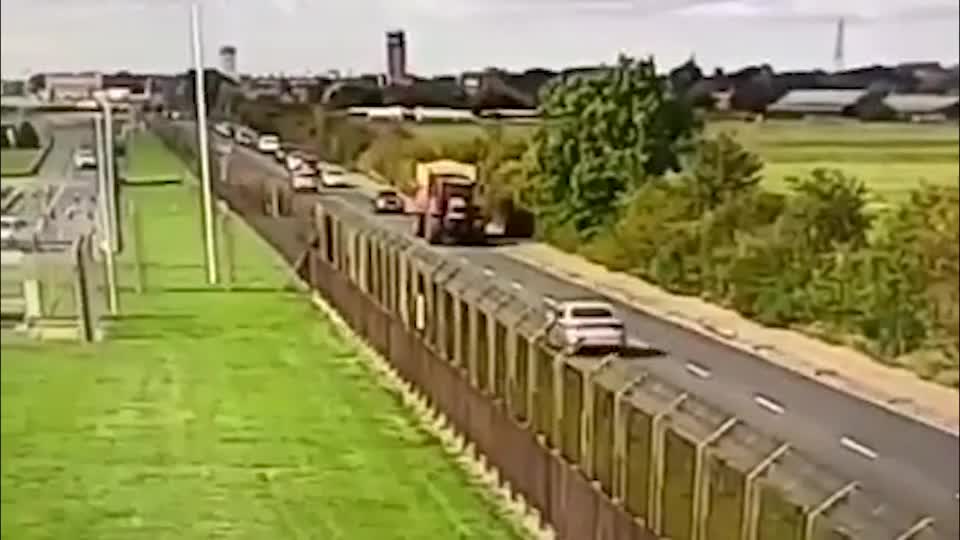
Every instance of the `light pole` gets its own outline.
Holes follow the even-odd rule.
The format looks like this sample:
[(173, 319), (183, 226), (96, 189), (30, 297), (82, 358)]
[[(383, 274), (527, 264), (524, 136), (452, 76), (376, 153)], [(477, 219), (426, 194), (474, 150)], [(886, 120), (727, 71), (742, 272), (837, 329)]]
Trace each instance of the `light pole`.
[(205, 74), (203, 66), (200, 15), (200, 8), (198, 3), (194, 2), (191, 6), (191, 17), (193, 52), (195, 79), (195, 90), (196, 112), (200, 166), (205, 255), (208, 283), (215, 286), (219, 280), (216, 240), (214, 230), (213, 200), (209, 156), (206, 101), (204, 80)]
[(95, 133), (97, 168), (98, 194), (101, 239), (100, 248), (106, 264), (106, 274), (108, 298), (108, 309), (111, 315), (118, 315), (118, 302), (115, 259), (114, 260), (115, 246), (111, 244), (111, 238), (115, 236), (114, 230), (117, 224), (111, 212), (108, 195), (111, 186), (107, 179), (109, 167), (107, 156), (106, 141), (104, 121), (106, 115), (98, 115), (93, 120)]
[(119, 249), (119, 221), (117, 213), (116, 194), (117, 188), (113, 134), (113, 123), (112, 106), (108, 95), (104, 92), (96, 92), (94, 97), (102, 111), (102, 131), (97, 143), (98, 151), (98, 179), (101, 174), (105, 177), (100, 192), (105, 208), (105, 231), (111, 252), (116, 253)]

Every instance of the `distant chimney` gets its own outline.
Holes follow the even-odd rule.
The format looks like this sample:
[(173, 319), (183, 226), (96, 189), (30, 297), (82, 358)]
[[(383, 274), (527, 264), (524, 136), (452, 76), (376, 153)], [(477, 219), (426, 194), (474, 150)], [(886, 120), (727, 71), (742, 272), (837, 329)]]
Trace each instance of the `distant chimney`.
[(220, 66), (221, 71), (230, 75), (237, 75), (237, 70), (236, 59), (237, 51), (236, 47), (227, 45), (222, 47), (219, 50)]
[(845, 21), (842, 17), (837, 20), (834, 53), (834, 68), (836, 72), (843, 71), (845, 68), (844, 54), (845, 38)]
[(389, 84), (402, 84), (406, 79), (406, 52), (405, 35), (402, 30), (391, 31), (386, 33), (387, 49), (387, 78)]

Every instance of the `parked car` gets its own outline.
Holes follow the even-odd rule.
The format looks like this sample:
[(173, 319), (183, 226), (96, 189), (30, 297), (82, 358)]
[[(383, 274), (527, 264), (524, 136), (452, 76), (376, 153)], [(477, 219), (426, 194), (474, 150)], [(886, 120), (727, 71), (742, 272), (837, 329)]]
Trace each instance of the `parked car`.
[(230, 123), (226, 122), (219, 122), (214, 125), (214, 131), (222, 137), (233, 138), (233, 128)]
[(308, 156), (303, 152), (299, 151), (292, 151), (287, 153), (284, 160), (284, 164), (288, 171), (293, 171), (306, 161)]
[(91, 169), (97, 167), (97, 158), (93, 149), (87, 146), (82, 146), (75, 149), (72, 160), (75, 169)]
[(627, 337), (622, 320), (616, 316), (613, 308), (609, 303), (593, 300), (570, 300), (561, 302), (547, 301), (548, 317), (552, 325), (548, 334), (548, 339), (552, 344), (573, 354), (583, 354), (598, 351), (619, 353), (627, 348)]
[(373, 201), (373, 211), (376, 213), (403, 213), (405, 209), (405, 204), (403, 200), (395, 190), (390, 189), (386, 189), (378, 192)]
[(310, 191), (316, 189), (318, 171), (316, 167), (309, 163), (304, 162), (291, 173), (291, 185), (294, 191)]
[(253, 146), (257, 141), (257, 135), (253, 130), (238, 125), (233, 131), (235, 141), (240, 144), (248, 146)]
[(263, 153), (267, 153), (271, 154), (277, 151), (280, 146), (280, 140), (278, 136), (274, 134), (263, 134), (258, 137), (257, 142), (257, 150)]
[(349, 184), (346, 180), (345, 171), (339, 168), (326, 168), (321, 170), (320, 181), (323, 187), (332, 188), (349, 186)]

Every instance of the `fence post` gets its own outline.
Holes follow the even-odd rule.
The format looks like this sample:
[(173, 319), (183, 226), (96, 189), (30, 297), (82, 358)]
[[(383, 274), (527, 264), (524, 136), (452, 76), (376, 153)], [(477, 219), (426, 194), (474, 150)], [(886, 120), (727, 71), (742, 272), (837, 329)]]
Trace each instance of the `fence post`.
[(23, 284), (24, 300), (24, 315), (25, 319), (28, 323), (38, 318), (42, 317), (42, 300), (41, 283), (37, 278), (24, 280)]
[(628, 433), (628, 424), (624, 412), (624, 401), (635, 386), (640, 384), (647, 376), (645, 372), (628, 382), (614, 393), (614, 430), (613, 434), (614, 444), (614, 452), (613, 475), (614, 481), (613, 498), (616, 502), (625, 500), (627, 488), (627, 467), (626, 458)]
[(833, 493), (818, 505), (812, 509), (805, 520), (804, 535), (804, 540), (814, 540), (814, 533), (816, 529), (816, 520), (825, 512), (842, 500), (846, 498), (859, 488), (859, 483), (853, 480)]
[(93, 339), (93, 332), (89, 302), (86, 270), (83, 255), (84, 248), (87, 238), (82, 236), (76, 239), (72, 247), (72, 253), (75, 266), (75, 293), (78, 312), (77, 317), (82, 341), (90, 343)]
[(233, 217), (226, 202), (222, 200), (217, 200), (217, 207), (220, 213), (221, 231), (223, 238), (224, 259), (226, 264), (225, 274), (226, 280), (226, 287), (231, 290), (236, 280), (235, 247), (233, 225)]
[(280, 216), (280, 206), (279, 189), (277, 185), (272, 183), (270, 186), (270, 217), (276, 218)]
[(709, 453), (709, 447), (735, 427), (738, 422), (738, 418), (732, 417), (727, 420), (696, 446), (694, 480), (694, 490), (692, 520), (692, 530), (694, 540), (708, 540), (706, 528), (709, 511), (709, 495), (710, 491), (708, 466), (706, 461)]
[(594, 426), (595, 404), (594, 379), (597, 373), (608, 366), (619, 357), (616, 353), (605, 355), (600, 361), (585, 372), (582, 378), (583, 382), (581, 390), (582, 402), (581, 416), (579, 420), (581, 424), (581, 436), (578, 442), (579, 447), (577, 452), (579, 460), (584, 466), (585, 473), (591, 481), (595, 480), (596, 463), (595, 462), (596, 454), (594, 450)]
[(132, 199), (128, 201), (128, 212), (132, 229), (134, 265), (136, 280), (135, 286), (137, 294), (144, 294), (146, 287), (146, 266), (144, 258), (144, 238), (142, 217), (134, 201)]
[(111, 316), (116, 316), (119, 311), (117, 287), (117, 280), (115, 258), (113, 251), (107, 243), (97, 245), (91, 242), (91, 247), (92, 251), (100, 250), (103, 255), (103, 259), (106, 278), (106, 297), (108, 310)]
[(649, 511), (651, 530), (656, 534), (662, 534), (663, 489), (665, 470), (665, 435), (664, 424), (671, 413), (677, 409), (688, 397), (688, 393), (683, 393), (670, 402), (665, 408), (654, 416), (651, 423), (651, 477), (649, 499)]
[(758, 534), (759, 516), (759, 503), (758, 490), (756, 484), (757, 479), (762, 475), (779, 459), (792, 448), (787, 442), (778, 447), (747, 473), (744, 484), (745, 488), (743, 504), (743, 519), (740, 540), (756, 540)]

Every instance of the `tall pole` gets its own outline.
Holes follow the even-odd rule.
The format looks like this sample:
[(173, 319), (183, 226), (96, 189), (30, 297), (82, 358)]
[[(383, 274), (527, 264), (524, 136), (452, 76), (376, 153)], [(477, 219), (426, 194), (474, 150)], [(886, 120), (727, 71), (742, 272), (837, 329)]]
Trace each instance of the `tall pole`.
[(200, 23), (200, 10), (198, 2), (194, 2), (191, 6), (191, 15), (195, 81), (195, 94), (202, 195), (202, 206), (206, 265), (208, 284), (215, 285), (219, 282), (216, 241), (214, 230), (213, 196), (212, 192), (208, 140), (206, 100), (204, 79), (205, 75), (203, 66)]
[[(114, 236), (114, 230), (118, 222), (112, 217), (108, 195), (110, 188), (107, 178), (108, 162), (105, 156), (107, 152), (106, 145), (106, 136), (103, 122), (106, 114), (95, 117), (94, 121), (97, 161), (98, 201), (100, 209), (100, 246), (98, 246), (104, 257), (106, 268), (108, 310), (111, 315), (118, 315), (118, 299), (116, 281), (116, 270), (114, 256), (115, 251), (110, 239)], [(104, 107), (109, 108), (108, 102)]]

